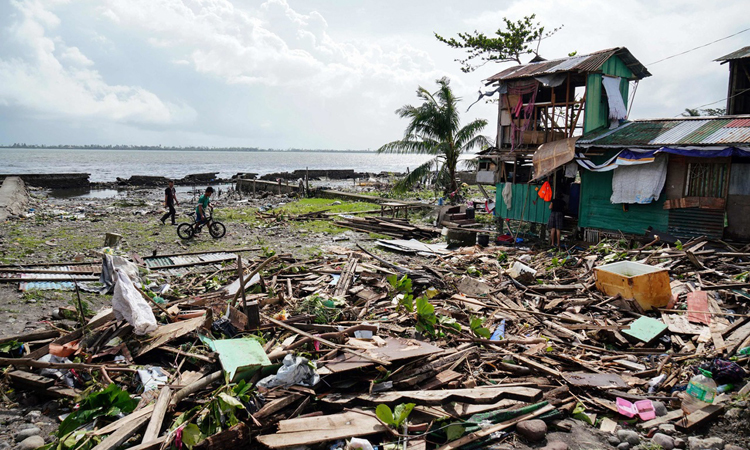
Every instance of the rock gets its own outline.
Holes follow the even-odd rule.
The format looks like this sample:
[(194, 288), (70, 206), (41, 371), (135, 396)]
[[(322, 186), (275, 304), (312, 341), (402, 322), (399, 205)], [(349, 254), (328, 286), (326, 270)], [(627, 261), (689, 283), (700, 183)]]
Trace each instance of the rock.
[(528, 420), (519, 422), (516, 427), (517, 433), (526, 439), (531, 442), (537, 442), (542, 440), (545, 438), (547, 431), (547, 425), (543, 420), (535, 419), (533, 420)]
[(676, 431), (675, 425), (671, 424), (660, 424), (658, 428), (660, 432), (669, 435), (673, 435)]
[(654, 407), (655, 412), (657, 416), (663, 416), (667, 414), (668, 412), (666, 405), (662, 402), (658, 401), (653, 401), (652, 403)]
[(608, 438), (608, 441), (611, 446), (615, 447), (620, 444), (620, 439), (616, 436), (613, 435)]
[(724, 441), (720, 438), (716, 437), (706, 438), (688, 437), (688, 446), (689, 450), (724, 450)]
[(674, 442), (673, 438), (665, 434), (661, 433), (656, 433), (652, 438), (652, 442), (661, 446), (665, 450), (674, 450)]
[(675, 438), (674, 441), (675, 448), (682, 449), (686, 448), (687, 444), (685, 440), (681, 438)]
[(15, 434), (14, 438), (16, 442), (20, 442), (24, 440), (29, 437), (41, 434), (41, 430), (37, 427), (30, 427), (20, 431)]
[(37, 410), (31, 410), (26, 414), (25, 419), (28, 422), (33, 423), (40, 419), (42, 415), (41, 411)]
[(630, 448), (630, 444), (627, 442), (623, 442), (616, 446), (617, 450), (629, 450)]
[(633, 446), (638, 445), (640, 441), (640, 437), (638, 433), (634, 431), (630, 430), (618, 430), (617, 435), (621, 442), (626, 442)]
[(724, 450), (747, 450), (743, 447), (737, 446), (735, 445), (729, 444), (724, 447)]
[(729, 420), (740, 420), (742, 415), (742, 409), (738, 408), (730, 408), (724, 415), (725, 418)]
[(41, 436), (30, 436), (18, 444), (17, 449), (20, 450), (34, 450), (46, 444), (44, 440)]
[(565, 443), (561, 441), (554, 441), (550, 442), (544, 447), (540, 450), (568, 450), (568, 445)]

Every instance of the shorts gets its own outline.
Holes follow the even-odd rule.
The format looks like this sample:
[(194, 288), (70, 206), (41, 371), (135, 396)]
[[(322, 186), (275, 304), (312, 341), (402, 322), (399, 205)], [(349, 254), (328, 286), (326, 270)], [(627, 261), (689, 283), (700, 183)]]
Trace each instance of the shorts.
[(547, 225), (548, 229), (558, 229), (558, 230), (563, 228), (564, 216), (563, 212), (552, 212), (549, 217)]

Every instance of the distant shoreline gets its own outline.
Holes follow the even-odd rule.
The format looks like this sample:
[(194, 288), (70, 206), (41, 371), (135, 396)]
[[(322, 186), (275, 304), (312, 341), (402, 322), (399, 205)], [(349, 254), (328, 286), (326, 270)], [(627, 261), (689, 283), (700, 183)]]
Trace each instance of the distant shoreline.
[(301, 153), (376, 153), (375, 151), (369, 150), (342, 150), (320, 149), (266, 149), (254, 148), (232, 147), (171, 147), (149, 146), (69, 146), (23, 145), (0, 145), (0, 149), (18, 149), (41, 150), (127, 150), (150, 151), (217, 151), (240, 152), (278, 152)]

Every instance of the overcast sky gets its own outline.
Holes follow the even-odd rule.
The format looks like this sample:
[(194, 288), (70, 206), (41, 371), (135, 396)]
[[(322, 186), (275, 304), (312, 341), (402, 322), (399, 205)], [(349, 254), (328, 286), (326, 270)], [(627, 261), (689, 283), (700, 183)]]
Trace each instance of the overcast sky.
[[(483, 80), (509, 66), (489, 64), (470, 74), (462, 73), (454, 60), (464, 55), (436, 41), (432, 32), (452, 36), (461, 31), (495, 32), (504, 16), (516, 20), (533, 13), (548, 28), (565, 25), (555, 36), (542, 42), (541, 55), (548, 59), (620, 46), (626, 47), (654, 74), (640, 83), (630, 118), (672, 117), (684, 110), (722, 99), (727, 95), (727, 67), (711, 60), (750, 44), (750, 31), (655, 65), (648, 64), (750, 27), (750, 5), (747, 0), (707, 1), (650, 0), (613, 2), (597, 0), (491, 1), (397, 0), (348, 1), (296, 0), (241, 1), (219, 0), (0, 0), (0, 143), (137, 144), (236, 146), (279, 148), (372, 149), (402, 136), (405, 122), (393, 113), (399, 106), (416, 103), (415, 90), (420, 85), (432, 89), (437, 78), (448, 76), (456, 93), (464, 98), (464, 107), (474, 100)], [(479, 117), (495, 123), (496, 107), (481, 103), (462, 116), (464, 122)], [(493, 136), (496, 130), (491, 126), (485, 134)]]

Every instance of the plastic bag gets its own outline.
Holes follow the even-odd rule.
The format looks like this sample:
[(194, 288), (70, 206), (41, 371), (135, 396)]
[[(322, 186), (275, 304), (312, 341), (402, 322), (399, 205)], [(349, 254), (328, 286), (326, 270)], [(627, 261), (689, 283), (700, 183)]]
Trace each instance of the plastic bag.
[(126, 320), (129, 324), (133, 326), (135, 334), (140, 335), (146, 334), (156, 330), (158, 326), (154, 315), (149, 304), (145, 301), (128, 276), (122, 269), (115, 268), (116, 282), (114, 292), (112, 299), (113, 312), (117, 320)]
[(289, 354), (284, 357), (282, 368), (281, 366), (276, 375), (271, 375), (260, 380), (257, 384), (258, 387), (269, 388), (280, 386), (287, 386), (298, 385), (312, 387), (320, 381), (320, 376), (314, 371), (314, 363), (309, 362), (306, 358), (296, 356)]
[(352, 438), (349, 442), (346, 448), (348, 450), (373, 450), (373, 447), (369, 441), (365, 439), (357, 438)]

